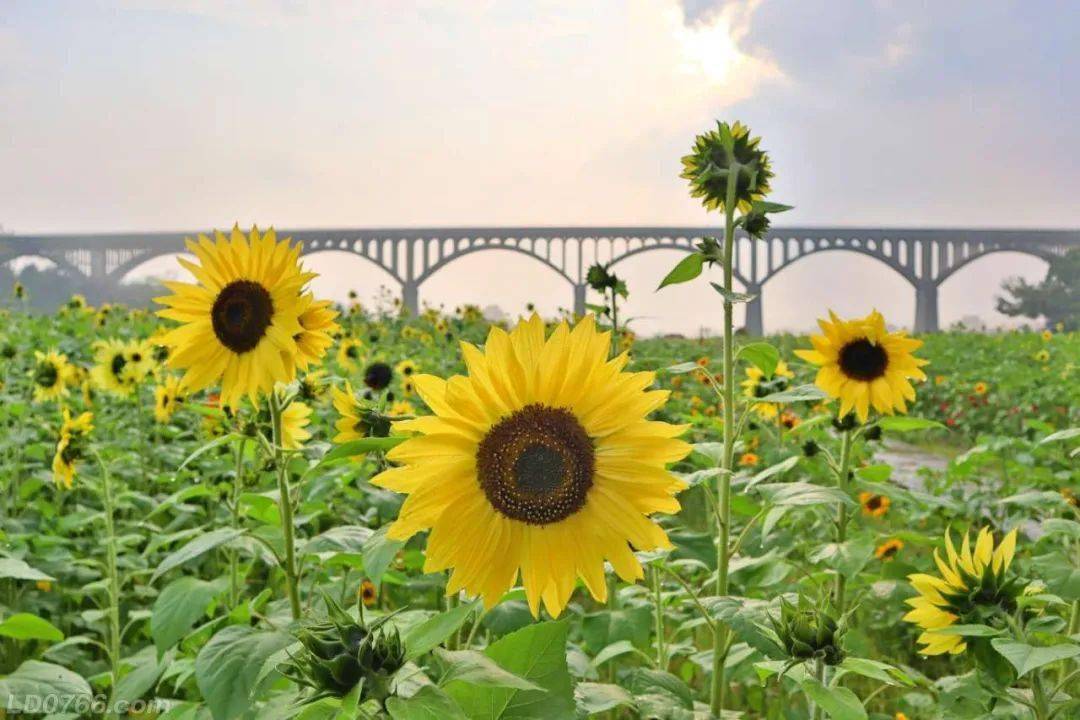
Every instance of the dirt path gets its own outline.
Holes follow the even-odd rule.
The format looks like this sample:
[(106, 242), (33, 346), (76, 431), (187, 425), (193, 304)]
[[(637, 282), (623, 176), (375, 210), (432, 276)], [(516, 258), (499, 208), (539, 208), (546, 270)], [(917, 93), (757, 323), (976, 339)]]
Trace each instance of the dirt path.
[(907, 488), (917, 490), (924, 490), (924, 483), (918, 472), (922, 468), (928, 468), (937, 471), (944, 471), (948, 464), (949, 457), (920, 447), (889, 438), (874, 455), (876, 462), (889, 464), (893, 467), (892, 479)]

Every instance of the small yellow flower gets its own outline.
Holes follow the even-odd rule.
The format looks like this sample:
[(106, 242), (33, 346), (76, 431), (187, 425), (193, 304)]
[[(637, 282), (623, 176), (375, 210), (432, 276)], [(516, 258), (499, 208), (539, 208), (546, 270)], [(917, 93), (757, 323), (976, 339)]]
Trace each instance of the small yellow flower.
[(1035, 353), (1033, 357), (1038, 362), (1043, 363), (1047, 363), (1050, 359), (1050, 354), (1048, 350), (1044, 349)]
[(979, 395), (984, 395), (988, 392), (989, 388), (988, 384), (982, 381), (978, 381), (973, 387), (974, 394)]
[(361, 584), (359, 590), (359, 597), (365, 607), (371, 607), (377, 602), (377, 590), (374, 584), (368, 579), (364, 579)]
[(394, 369), (397, 374), (405, 378), (410, 377), (419, 371), (419, 367), (416, 362), (410, 359), (406, 359), (397, 363)]
[(51, 592), (52, 588), (52, 583), (47, 580), (38, 580), (35, 584), (38, 589), (43, 592)]
[(887, 496), (877, 494), (870, 492), (862, 492), (858, 497), (864, 513), (872, 517), (883, 517), (888, 511), (891, 501)]
[(354, 371), (360, 367), (362, 359), (362, 354), (363, 342), (354, 338), (350, 338), (343, 341), (340, 345), (337, 354), (337, 360), (340, 365), (350, 371)]
[(750, 451), (742, 455), (739, 459), (739, 465), (745, 467), (752, 467), (758, 465), (760, 461), (760, 457)]
[(1048, 329), (1044, 329), (1041, 334), (1042, 339), (1047, 342), (1051, 341), (1053, 337), (1053, 332)]
[(875, 555), (879, 560), (886, 561), (891, 560), (904, 547), (904, 543), (898, 539), (894, 538), (888, 540), (880, 545), (875, 550)]
[(936, 375), (935, 378), (935, 385), (941, 386), (947, 382), (947, 377), (943, 375)]
[(177, 376), (171, 375), (166, 378), (164, 383), (155, 387), (154, 392), (155, 399), (154, 416), (157, 422), (163, 424), (167, 423), (178, 408), (185, 401), (186, 393), (183, 387), (183, 381)]

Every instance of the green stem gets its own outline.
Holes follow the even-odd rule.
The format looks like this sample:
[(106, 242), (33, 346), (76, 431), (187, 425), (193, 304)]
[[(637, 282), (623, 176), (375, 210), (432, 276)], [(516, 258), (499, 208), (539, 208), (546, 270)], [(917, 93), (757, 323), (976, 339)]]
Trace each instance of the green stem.
[[(853, 441), (853, 431), (845, 430), (842, 437), (842, 443), (837, 484), (839, 488), (846, 496), (848, 492), (848, 479)], [(846, 503), (840, 502), (837, 509), (836, 531), (837, 545), (842, 544), (846, 539), (846, 529), (849, 521), (848, 510)], [(837, 615), (842, 615), (845, 609), (845, 600), (846, 578), (839, 570), (836, 577), (834, 599)]]
[(654, 599), (654, 616), (655, 624), (657, 669), (664, 671), (667, 667), (666, 650), (665, 646), (664, 609), (662, 595), (661, 571), (655, 566), (650, 569)]
[[(815, 661), (815, 677), (824, 687), (825, 681), (825, 669), (824, 658), (818, 657)], [(822, 708), (818, 706), (808, 698), (808, 701), (812, 708), (812, 716), (814, 720), (820, 720), (823, 716)]]
[[(231, 508), (231, 524), (234, 529), (240, 528), (240, 513), (239, 500), (243, 487), (243, 462), (246, 445), (246, 437), (242, 436), (237, 440), (235, 450), (235, 466)], [(233, 547), (229, 552), (230, 582), (230, 605), (235, 607), (240, 597), (239, 560), (238, 551)]]
[[(723, 266), (725, 295), (724, 299), (723, 358), (723, 438), (724, 448), (719, 486), (719, 507), (716, 545), (718, 565), (716, 596), (726, 596), (728, 591), (729, 540), (731, 516), (731, 472), (733, 461), (735, 437), (734, 428), (734, 325), (733, 321), (734, 307), (732, 302), (735, 201), (738, 167), (734, 165), (728, 174), (725, 207), (724, 261)], [(713, 662), (710, 695), (711, 714), (719, 718), (724, 704), (726, 689), (724, 674), (725, 649), (728, 644), (728, 626), (724, 623), (718, 623), (715, 628), (713, 642)]]
[(301, 618), (301, 606), (299, 593), (294, 534), (294, 526), (292, 502), (287, 469), (282, 450), (282, 409), (275, 390), (269, 394), (269, 403), (272, 421), (274, 462), (279, 493), (280, 511), (285, 549), (283, 564), (286, 577), (287, 592), (293, 620)]
[(108, 609), (109, 631), (107, 642), (111, 679), (109, 704), (106, 717), (113, 718), (118, 716), (115, 709), (115, 695), (120, 676), (121, 645), (120, 638), (120, 589), (114, 520), (114, 507), (110, 475), (106, 466), (101, 457), (93, 451), (101, 472), (101, 496), (106, 533), (105, 543), (106, 547), (106, 572), (108, 576), (108, 587), (109, 605)]

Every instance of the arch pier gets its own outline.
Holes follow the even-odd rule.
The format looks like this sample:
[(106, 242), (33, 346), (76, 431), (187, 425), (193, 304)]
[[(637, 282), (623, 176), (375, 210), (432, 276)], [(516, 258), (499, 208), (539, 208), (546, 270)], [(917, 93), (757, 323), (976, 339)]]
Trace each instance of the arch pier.
[[(597, 262), (615, 264), (643, 252), (673, 249), (691, 253), (702, 236), (722, 236), (722, 229), (703, 227), (555, 227), (507, 228), (458, 228), (335, 229), (278, 231), (304, 244), (303, 254), (332, 250), (349, 252), (367, 259), (388, 272), (400, 286), (403, 304), (415, 312), (419, 307), (419, 290), (424, 281), (461, 256), (492, 249), (511, 250), (534, 258), (565, 279), (571, 287), (574, 312), (585, 312), (588, 267)], [(746, 331), (757, 336), (763, 333), (763, 291), (770, 279), (788, 266), (814, 253), (839, 251), (860, 253), (878, 260), (909, 281), (916, 292), (915, 332), (932, 332), (939, 329), (938, 291), (942, 283), (971, 261), (995, 252), (1022, 252), (1048, 261), (1080, 245), (1080, 230), (885, 229), (775, 227), (760, 241), (737, 233), (734, 276), (747, 292), (757, 296), (746, 307)], [(183, 239), (196, 233), (7, 235), (0, 237), (0, 264), (25, 256), (39, 256), (53, 261), (73, 280), (107, 298), (129, 271), (151, 258), (184, 251)]]

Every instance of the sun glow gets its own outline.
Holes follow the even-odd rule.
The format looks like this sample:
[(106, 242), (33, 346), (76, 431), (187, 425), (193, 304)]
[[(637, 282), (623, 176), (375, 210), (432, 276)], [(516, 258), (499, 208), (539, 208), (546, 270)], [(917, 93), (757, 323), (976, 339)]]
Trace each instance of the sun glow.
[(744, 58), (737, 46), (730, 22), (725, 16), (719, 16), (709, 24), (700, 24), (692, 26), (683, 26), (679, 31), (679, 41), (683, 54), (683, 70), (693, 74), (701, 74), (713, 81), (720, 82), (727, 80), (733, 70)]

